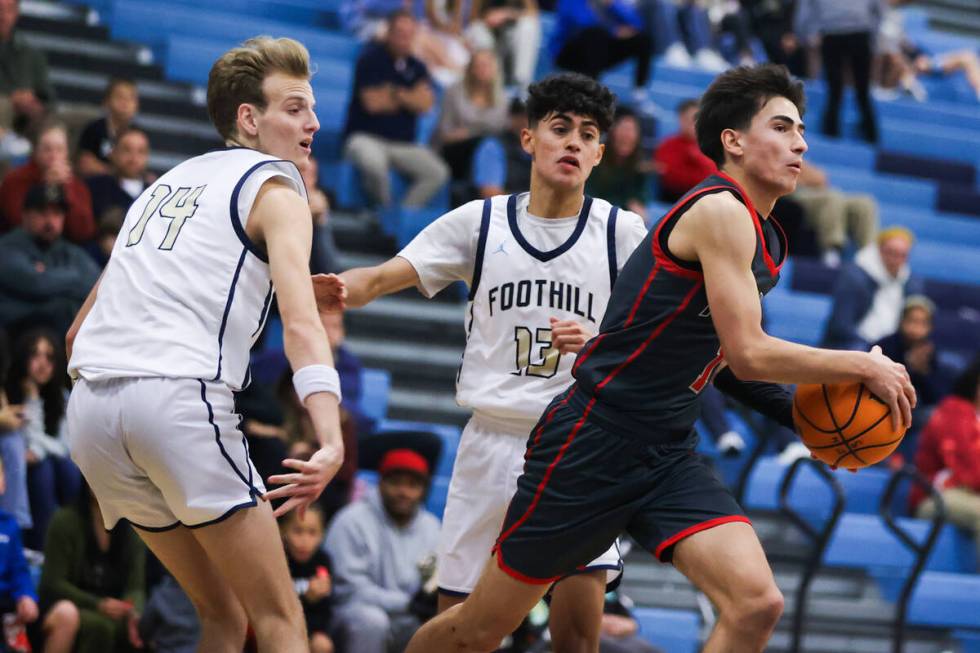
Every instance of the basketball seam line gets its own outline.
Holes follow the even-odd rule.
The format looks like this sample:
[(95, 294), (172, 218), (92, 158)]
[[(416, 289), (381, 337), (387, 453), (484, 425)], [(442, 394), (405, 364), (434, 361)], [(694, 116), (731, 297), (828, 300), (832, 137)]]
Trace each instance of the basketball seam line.
[[(830, 403), (826, 385), (822, 383), (821, 388), (824, 402), (833, 423), (837, 430), (836, 431), (842, 442), (847, 449), (849, 454), (854, 456), (861, 464), (866, 465), (865, 461), (858, 455), (854, 451), (850, 445), (837, 422), (835, 413)], [(841, 460), (845, 459), (848, 454), (844, 454), (835, 461), (834, 467), (838, 466)], [(859, 399), (864, 387), (863, 383), (859, 388)]]

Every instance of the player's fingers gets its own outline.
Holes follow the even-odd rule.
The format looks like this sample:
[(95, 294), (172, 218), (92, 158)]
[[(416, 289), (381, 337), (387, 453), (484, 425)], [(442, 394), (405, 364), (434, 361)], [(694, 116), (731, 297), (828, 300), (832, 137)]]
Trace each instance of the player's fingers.
[(304, 500), (297, 498), (291, 498), (276, 509), (273, 514), (276, 519), (287, 513), (294, 508), (303, 504)]
[(267, 492), (261, 496), (264, 500), (268, 501), (288, 496), (292, 496), (298, 486), (294, 484), (289, 484)]
[(297, 459), (285, 459), (281, 462), (283, 466), (291, 469), (295, 469), (301, 472), (305, 472), (313, 467), (309, 462)]
[(898, 395), (892, 398), (888, 402), (893, 430), (897, 432), (901, 429), (904, 415), (898, 401)]
[(267, 482), (273, 485), (280, 485), (293, 484), (301, 481), (302, 475), (300, 474), (281, 474), (268, 477)]
[(902, 411), (903, 421), (906, 429), (910, 428), (912, 424), (912, 415), (910, 402), (904, 393), (899, 393), (898, 400)]
[(913, 409), (917, 406), (917, 393), (913, 385), (909, 382), (905, 389), (906, 396), (909, 397), (910, 404)]

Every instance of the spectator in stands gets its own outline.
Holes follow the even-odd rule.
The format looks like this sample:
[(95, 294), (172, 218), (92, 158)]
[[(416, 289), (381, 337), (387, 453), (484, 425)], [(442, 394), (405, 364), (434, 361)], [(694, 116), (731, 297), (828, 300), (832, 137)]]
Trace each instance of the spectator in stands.
[(139, 623), (139, 634), (146, 647), (156, 653), (196, 653), (200, 636), (200, 623), (194, 606), (185, 592), (171, 575), (166, 574), (152, 590)]
[(603, 198), (612, 204), (634, 212), (646, 220), (647, 216), (646, 205), (649, 200), (649, 189), (650, 181), (647, 169), (647, 164), (640, 145), (640, 125), (633, 111), (621, 109), (617, 111), (617, 115), (608, 134), (602, 159), (587, 181), (586, 190), (590, 195)]
[(45, 653), (116, 653), (142, 648), (138, 625), (145, 594), (145, 546), (127, 522), (121, 521), (110, 531), (106, 531), (99, 505), (87, 484), (83, 483), (83, 489), (74, 503), (62, 508), (55, 514), (44, 549), (45, 559), (39, 586), (43, 615), (42, 626), (45, 637)]
[(424, 590), (420, 563), (435, 555), (440, 521), (421, 506), (429, 480), (429, 465), (421, 455), (409, 449), (396, 449), (387, 453), (379, 467), (381, 479), (378, 489), (369, 493), (365, 498), (344, 508), (335, 518), (328, 530), (324, 545), (334, 564), (334, 588), (338, 644), (358, 653), (384, 653), (389, 650), (401, 651), (421, 622), (411, 611), (414, 597)]
[(302, 514), (298, 511), (291, 511), (279, 519), (287, 560), (294, 586), (302, 604), (310, 642), (310, 653), (332, 653), (335, 649), (330, 635), (332, 615), (332, 590), (330, 558), (322, 548), (325, 525), (324, 513), (314, 503)]
[(599, 653), (660, 653), (661, 650), (654, 646), (638, 635), (639, 624), (632, 614), (633, 603), (630, 598), (622, 594), (617, 589), (606, 594), (601, 626)]
[(124, 221), (126, 213), (120, 206), (107, 208), (100, 217), (97, 234), (94, 241), (86, 245), (85, 249), (100, 268), (104, 268), (110, 258), (116, 239)]
[(66, 365), (60, 337), (45, 329), (34, 329), (24, 333), (15, 344), (11, 367), (6, 384), (6, 393), (12, 402), (23, 406), (24, 420), (22, 431), (26, 443), (27, 483), (33, 526), (26, 533), (25, 543), (30, 548), (39, 550), (43, 547), (48, 525), (58, 507), (75, 501), (81, 482), (81, 474), (68, 455), (65, 413), (67, 394), (65, 384), (67, 380)]
[(785, 65), (795, 77), (807, 77), (807, 60), (805, 48), (793, 31), (793, 17), (796, 0), (740, 0), (749, 18), (752, 30), (761, 42), (770, 62)]
[(904, 364), (909, 373), (917, 396), (917, 406), (913, 413), (914, 418), (917, 411), (933, 407), (940, 398), (942, 390), (942, 373), (936, 355), (936, 348), (931, 336), (934, 315), (936, 310), (935, 304), (925, 295), (912, 295), (906, 298), (902, 311), (898, 331), (880, 340), (876, 344), (882, 348), (882, 352), (892, 360)]
[(833, 306), (824, 337), (824, 346), (839, 349), (867, 350), (871, 344), (897, 330), (905, 298), (910, 295), (922, 294), (923, 284), (921, 279), (911, 275), (907, 261), (915, 239), (910, 231), (902, 227), (891, 227), (879, 233), (876, 243), (869, 245), (858, 252), (853, 263), (843, 266), (836, 282), (833, 294)]
[(671, 203), (675, 202), (690, 189), (717, 170), (716, 165), (702, 153), (697, 143), (695, 128), (699, 101), (692, 99), (681, 101), (676, 109), (679, 123), (679, 132), (666, 138), (658, 145), (654, 158), (655, 166), (659, 176), (660, 200)]
[(466, 30), (466, 37), (473, 50), (494, 49), (500, 61), (506, 62), (503, 78), (506, 84), (516, 86), (519, 96), (526, 94), (527, 86), (533, 81), (541, 42), (541, 27), (537, 0), (473, 0), (471, 11), (474, 18)]
[(99, 268), (85, 251), (61, 237), (69, 207), (60, 186), (34, 186), (24, 198), (24, 225), (0, 238), (0, 324), (9, 328), (39, 323), (50, 326), (60, 333), (65, 333), (73, 318), (99, 275)]
[(449, 166), (454, 180), (468, 180), (470, 176), (472, 157), (482, 137), (504, 131), (507, 124), (507, 103), (500, 78), (496, 56), (492, 50), (481, 50), (474, 53), (468, 65), (463, 79), (447, 90), (443, 98), (436, 138), (443, 158)]
[(54, 91), (49, 79), (47, 63), (44, 54), (31, 46), (14, 31), (19, 15), (20, 0), (0, 0), (0, 66), (0, 97), (9, 99), (11, 107), (11, 121), (7, 124), (0, 124), (0, 131), (12, 128), (25, 135), (45, 117), (46, 109), (55, 100)]
[(858, 249), (868, 246), (873, 240), (878, 230), (878, 208), (875, 199), (869, 195), (846, 193), (830, 186), (827, 175), (824, 170), (813, 164), (804, 162), (797, 184), (797, 190), (788, 197), (803, 207), (805, 218), (814, 230), (824, 263), (831, 267), (838, 267), (841, 262), (841, 255), (849, 236)]
[(0, 461), (2, 465), (3, 487), (0, 493), (0, 510), (15, 517), (20, 529), (29, 529), (32, 525), (27, 488), (26, 453), (25, 440), (21, 429), (24, 423), (24, 409), (22, 405), (10, 403), (6, 394), (7, 371), (9, 359), (9, 349), (6, 334), (0, 329)]
[(513, 98), (508, 109), (508, 128), (497, 136), (486, 137), (479, 144), (474, 154), (472, 169), (472, 182), (479, 198), (486, 198), (502, 194), (523, 192), (529, 187), (531, 174), (531, 158), (522, 145), (521, 135), (528, 125), (525, 105), (519, 98)]
[(823, 70), (827, 85), (828, 95), (822, 123), (823, 133), (835, 137), (841, 136), (840, 115), (846, 70), (850, 70), (861, 115), (861, 134), (867, 142), (876, 143), (878, 139), (877, 121), (870, 93), (873, 47), (873, 41), (883, 17), (883, 0), (799, 0), (794, 23), (796, 33), (807, 42), (819, 42)]
[(110, 79), (103, 98), (105, 116), (91, 122), (83, 129), (78, 142), (78, 171), (81, 176), (107, 175), (113, 173), (113, 164), (110, 157), (119, 136), (130, 127), (139, 109), (139, 100), (137, 86), (132, 80), (118, 77)]
[(91, 176), (86, 180), (91, 195), (93, 211), (97, 223), (100, 227), (109, 209), (121, 209), (124, 215), (132, 203), (150, 183), (147, 168), (149, 157), (149, 141), (145, 132), (136, 127), (127, 127), (116, 132), (115, 143), (109, 153), (110, 168), (108, 173)]
[(558, 0), (556, 9), (557, 23), (550, 46), (557, 66), (595, 78), (602, 72), (628, 59), (635, 60), (633, 103), (638, 110), (647, 111), (651, 109), (645, 88), (649, 77), (652, 52), (652, 42), (650, 36), (642, 30), (643, 22), (632, 6), (623, 0), (609, 0), (599, 3), (593, 3), (588, 0)]
[[(952, 393), (938, 404), (921, 435), (915, 463), (919, 471), (941, 493), (947, 520), (971, 532), (975, 538), (978, 554), (980, 554), (980, 444), (980, 356), (976, 356), (955, 382)], [(935, 501), (926, 498), (918, 486), (913, 486), (909, 499), (914, 513), (921, 518), (931, 518), (936, 510)]]
[(343, 0), (340, 9), (340, 18), (347, 32), (354, 34), (361, 41), (366, 43), (371, 41), (384, 39), (388, 29), (388, 17), (394, 12), (413, 9), (406, 0)]
[[(0, 612), (3, 616), (5, 631), (10, 627), (13, 632), (4, 632), (5, 638), (0, 644), (0, 650), (8, 651), (4, 644), (9, 644), (11, 636), (20, 638), (20, 643), (26, 643), (27, 639), (25, 627), (37, 620), (39, 613), (35, 589), (21, 541), (19, 526), (15, 517), (5, 512), (0, 512)], [(13, 615), (13, 624), (7, 625), (8, 615)]]
[(341, 268), (338, 250), (334, 238), (332, 224), (330, 220), (330, 201), (327, 195), (319, 185), (319, 165), (317, 160), (311, 155), (305, 165), (300, 169), (307, 191), (313, 223), (314, 234), (312, 242), (312, 246), (310, 267), (312, 274), (338, 272)]
[(470, 58), (470, 53), (463, 39), (463, 31), (467, 18), (464, 14), (469, 7), (468, 3), (461, 0), (425, 0), (424, 5), (425, 20), (420, 23), (414, 46), (414, 54), (424, 62), (430, 73), (441, 87), (449, 87), (459, 81)]
[(389, 206), (392, 202), (388, 173), (389, 166), (411, 178), (412, 184), (402, 203), (407, 207), (422, 207), (447, 181), (450, 173), (446, 165), (430, 148), (415, 144), (418, 116), (432, 109), (434, 96), (431, 80), (424, 64), (410, 54), (417, 27), (414, 17), (406, 11), (398, 11), (391, 15), (385, 43), (367, 45), (357, 61), (346, 127), (345, 155), (361, 173), (365, 188), (370, 196), (382, 206)]
[(62, 193), (65, 212), (64, 235), (78, 245), (95, 237), (96, 226), (93, 218), (91, 196), (85, 183), (73, 174), (69, 160), (68, 138), (65, 124), (54, 120), (46, 122), (40, 127), (32, 141), (34, 149), (32, 160), (26, 164), (10, 171), (0, 184), (0, 230), (6, 231), (20, 225), (23, 217), (25, 198), (31, 188), (39, 184), (59, 187)]

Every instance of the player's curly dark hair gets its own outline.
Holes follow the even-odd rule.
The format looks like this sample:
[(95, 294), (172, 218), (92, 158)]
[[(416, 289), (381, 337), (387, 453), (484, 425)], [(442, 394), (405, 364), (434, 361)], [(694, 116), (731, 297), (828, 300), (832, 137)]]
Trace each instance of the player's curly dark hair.
[(559, 73), (548, 77), (528, 87), (527, 113), (529, 126), (533, 128), (539, 121), (552, 113), (567, 113), (590, 117), (595, 120), (601, 132), (607, 132), (613, 121), (616, 99), (615, 95), (607, 88), (590, 77), (575, 73)]
[(794, 104), (802, 117), (805, 111), (805, 95), (802, 82), (792, 77), (784, 65), (764, 64), (755, 66), (739, 66), (719, 75), (712, 83), (702, 97), (696, 121), (697, 142), (702, 152), (720, 167), (725, 163), (721, 134), (726, 129), (746, 129), (754, 117), (771, 98), (784, 97)]

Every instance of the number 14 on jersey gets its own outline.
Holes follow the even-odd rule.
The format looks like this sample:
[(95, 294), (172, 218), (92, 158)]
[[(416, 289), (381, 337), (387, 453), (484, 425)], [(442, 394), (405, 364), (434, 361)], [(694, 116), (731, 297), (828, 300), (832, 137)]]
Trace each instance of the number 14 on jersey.
[(202, 186), (192, 189), (188, 187), (181, 187), (174, 191), (167, 184), (159, 184), (153, 191), (149, 200), (146, 204), (140, 218), (128, 234), (127, 247), (138, 244), (142, 239), (148, 222), (155, 214), (171, 220), (169, 227), (158, 249), (165, 250), (172, 250), (176, 240), (185, 222), (192, 217), (198, 208), (197, 200), (206, 187)]

